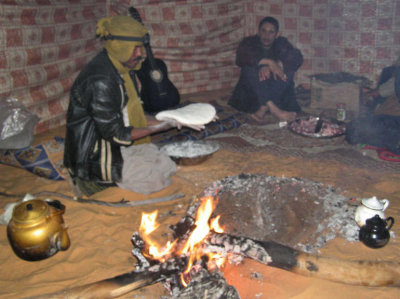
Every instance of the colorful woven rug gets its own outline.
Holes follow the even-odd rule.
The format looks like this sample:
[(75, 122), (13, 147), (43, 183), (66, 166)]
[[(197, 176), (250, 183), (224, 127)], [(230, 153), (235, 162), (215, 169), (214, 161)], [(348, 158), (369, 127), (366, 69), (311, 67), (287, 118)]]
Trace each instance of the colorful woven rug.
[(365, 151), (347, 143), (344, 136), (328, 139), (320, 139), (301, 136), (293, 133), (284, 127), (280, 128), (276, 122), (275, 123), (263, 126), (255, 126), (248, 123), (234, 130), (217, 135), (209, 138), (220, 143), (221, 148), (236, 152), (248, 153), (267, 152), (282, 158), (289, 157), (298, 157), (305, 160), (322, 161), (334, 161), (341, 164), (354, 166), (363, 169), (370, 169), (378, 171), (400, 173), (400, 163), (395, 163), (368, 155)]
[(53, 180), (64, 180), (63, 169), (63, 163), (64, 142), (63, 138), (55, 137), (54, 139), (45, 143), (16, 150), (0, 150), (0, 163), (16, 167), (23, 168), (36, 175)]

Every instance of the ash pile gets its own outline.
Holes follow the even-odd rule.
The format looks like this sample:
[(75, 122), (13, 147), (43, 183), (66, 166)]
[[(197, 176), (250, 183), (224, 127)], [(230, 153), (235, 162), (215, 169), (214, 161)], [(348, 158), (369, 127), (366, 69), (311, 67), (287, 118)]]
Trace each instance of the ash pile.
[(216, 182), (204, 191), (205, 196), (213, 195), (218, 198), (218, 205), (214, 211), (215, 215), (221, 215), (221, 225), (225, 227), (226, 233), (237, 236), (243, 236), (257, 240), (273, 240), (281, 244), (310, 253), (315, 253), (330, 240), (336, 238), (341, 238), (351, 241), (357, 241), (359, 229), (354, 219), (355, 206), (349, 205), (349, 199), (342, 194), (341, 190), (320, 183), (305, 179), (280, 177), (257, 174), (240, 174), (240, 175), (228, 177)]

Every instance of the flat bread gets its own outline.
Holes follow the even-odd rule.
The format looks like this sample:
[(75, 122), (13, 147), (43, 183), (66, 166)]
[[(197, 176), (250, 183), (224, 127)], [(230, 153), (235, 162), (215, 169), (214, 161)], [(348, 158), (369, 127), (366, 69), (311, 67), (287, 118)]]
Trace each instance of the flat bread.
[(216, 109), (211, 104), (205, 103), (193, 103), (195, 104), (190, 104), (184, 107), (173, 110), (168, 110), (162, 111), (156, 114), (155, 118), (160, 121), (167, 121), (172, 119), (178, 122), (183, 124), (194, 125), (204, 125), (209, 123), (215, 118), (216, 114)]

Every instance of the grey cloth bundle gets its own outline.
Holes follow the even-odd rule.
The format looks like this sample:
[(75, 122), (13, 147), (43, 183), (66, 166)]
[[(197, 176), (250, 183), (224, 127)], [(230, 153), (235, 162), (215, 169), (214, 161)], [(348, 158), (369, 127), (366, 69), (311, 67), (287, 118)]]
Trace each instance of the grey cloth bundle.
[(127, 147), (122, 147), (121, 150), (124, 161), (122, 173), (122, 181), (117, 184), (120, 188), (130, 190), (139, 193), (148, 194), (162, 190), (171, 184), (170, 176), (176, 173), (177, 168), (175, 163), (171, 160), (169, 156), (159, 150), (157, 146), (153, 144), (144, 144)]

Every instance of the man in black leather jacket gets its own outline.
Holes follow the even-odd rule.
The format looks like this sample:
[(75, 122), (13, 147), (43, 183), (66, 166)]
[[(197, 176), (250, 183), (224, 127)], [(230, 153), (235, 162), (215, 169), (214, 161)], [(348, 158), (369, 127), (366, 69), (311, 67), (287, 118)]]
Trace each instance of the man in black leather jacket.
[[(65, 142), (64, 163), (78, 189), (86, 195), (90, 195), (116, 183), (122, 181), (123, 158), (120, 148), (136, 144), (148, 143), (149, 139), (143, 138), (151, 134), (171, 128), (171, 124), (159, 122), (145, 117), (135, 86), (135, 78), (131, 76), (133, 71), (140, 68), (142, 59), (144, 53), (142, 40), (147, 32), (142, 25), (129, 17), (119, 16), (111, 18), (104, 18), (99, 21), (97, 28), (97, 34), (105, 40), (105, 47), (80, 73), (73, 84), (70, 94), (70, 102), (67, 114), (67, 121)], [(171, 168), (168, 174), (161, 175), (167, 177), (176, 171), (175, 164), (166, 160), (166, 168)], [(170, 182), (163, 182), (159, 188), (165, 187)]]

